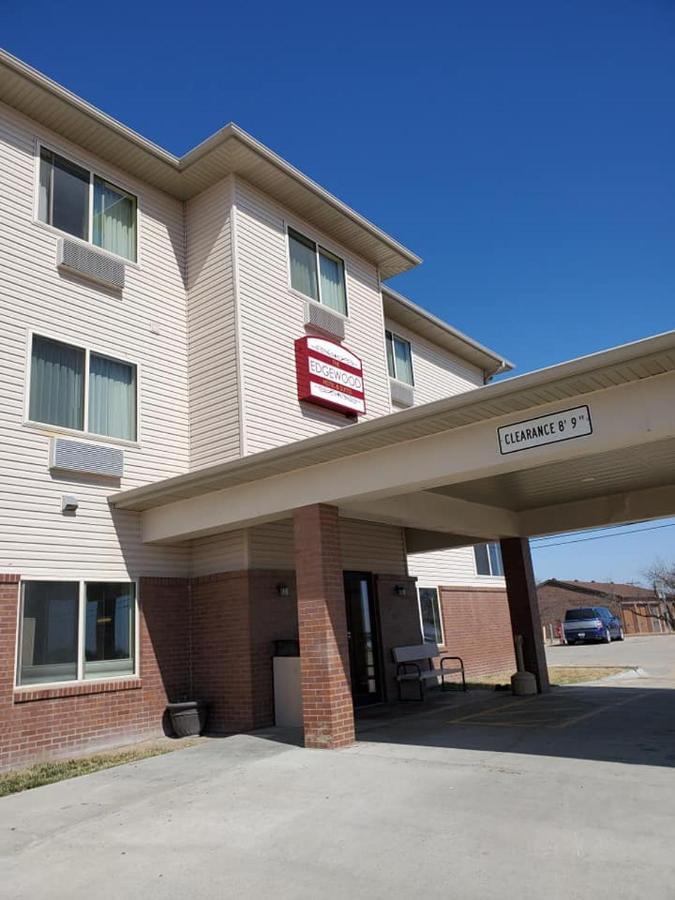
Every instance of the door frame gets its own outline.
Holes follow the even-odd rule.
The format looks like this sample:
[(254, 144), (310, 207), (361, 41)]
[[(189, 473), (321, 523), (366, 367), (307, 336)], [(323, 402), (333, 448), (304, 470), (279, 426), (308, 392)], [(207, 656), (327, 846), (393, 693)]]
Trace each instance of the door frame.
[[(356, 709), (368, 707), (386, 702), (387, 696), (382, 636), (379, 595), (376, 575), (370, 571), (352, 570), (343, 570), (343, 585), (348, 577), (367, 581), (371, 610), (371, 625), (374, 642), (373, 653), (373, 659), (377, 689), (377, 698), (368, 703), (362, 703), (357, 705), (354, 693), (354, 686), (352, 678), (352, 646), (348, 636), (348, 650), (350, 670), (350, 684), (353, 702)], [(347, 595), (345, 589), (345, 608), (347, 619), (347, 630), (349, 635), (350, 629)]]

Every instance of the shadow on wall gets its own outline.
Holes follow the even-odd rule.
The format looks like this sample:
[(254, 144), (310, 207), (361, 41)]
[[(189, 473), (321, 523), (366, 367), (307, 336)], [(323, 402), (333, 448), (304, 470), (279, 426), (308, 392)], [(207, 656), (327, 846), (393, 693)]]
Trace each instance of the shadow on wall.
[(185, 578), (189, 576), (191, 561), (191, 546), (189, 541), (171, 545), (165, 544), (160, 545), (144, 544), (142, 540), (140, 513), (130, 510), (110, 508), (112, 522), (127, 570), (132, 578), (152, 576)]

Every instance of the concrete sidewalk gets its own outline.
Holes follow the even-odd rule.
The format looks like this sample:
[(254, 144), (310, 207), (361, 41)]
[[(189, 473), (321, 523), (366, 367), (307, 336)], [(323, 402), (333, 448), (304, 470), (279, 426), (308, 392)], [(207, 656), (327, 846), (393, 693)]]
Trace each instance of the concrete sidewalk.
[(622, 642), (614, 642), (610, 644), (592, 644), (568, 646), (551, 646), (546, 649), (548, 666), (627, 666), (636, 667), (641, 670), (640, 676), (633, 681), (638, 687), (662, 687), (668, 689), (675, 686), (675, 635), (663, 635), (641, 635), (627, 638)]
[(127, 896), (160, 897), (389, 898), (393, 897), (530, 898), (671, 898), (675, 874), (674, 841), (675, 764), (674, 691), (607, 688), (560, 688), (549, 697), (522, 700), (486, 693), (469, 703), (448, 701), (389, 722), (369, 723), (356, 747), (340, 751), (312, 751), (281, 743), (276, 731), (211, 740), (183, 751), (0, 799), (1, 896), (20, 900), (40, 896), (73, 900)]

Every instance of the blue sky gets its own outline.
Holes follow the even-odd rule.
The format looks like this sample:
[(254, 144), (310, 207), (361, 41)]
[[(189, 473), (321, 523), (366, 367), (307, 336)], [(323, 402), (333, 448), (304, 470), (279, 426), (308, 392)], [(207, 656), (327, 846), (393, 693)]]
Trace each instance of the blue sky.
[[(675, 4), (670, 0), (509, 0), (472, 0), (406, 5), (390, 2), (205, 4), (179, 5), (156, 2), (104, 4), (3, 0), (1, 39), (4, 47), (166, 148), (180, 154), (232, 119), (425, 258), (423, 266), (391, 283), (431, 310), (511, 358), (522, 372), (672, 328), (675, 285), (675, 116)], [(539, 576), (636, 578), (656, 554), (672, 559), (673, 529), (534, 551)]]

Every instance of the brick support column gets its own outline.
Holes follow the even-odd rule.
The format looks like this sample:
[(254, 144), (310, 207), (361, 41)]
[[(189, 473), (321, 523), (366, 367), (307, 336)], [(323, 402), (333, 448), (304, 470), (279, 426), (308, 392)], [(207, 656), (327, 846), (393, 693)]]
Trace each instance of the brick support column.
[(350, 683), (346, 613), (340, 548), (338, 510), (334, 507), (318, 504), (295, 510), (294, 519), (295, 557), (305, 746), (312, 748), (334, 748), (348, 745), (354, 742), (354, 717)]
[(523, 653), (526, 670), (532, 673), (536, 676), (539, 693), (546, 693), (550, 688), (543, 637), (529, 543), (528, 538), (510, 538), (501, 540), (501, 551), (507, 587), (507, 593), (512, 629), (514, 637), (519, 634), (523, 636)]

